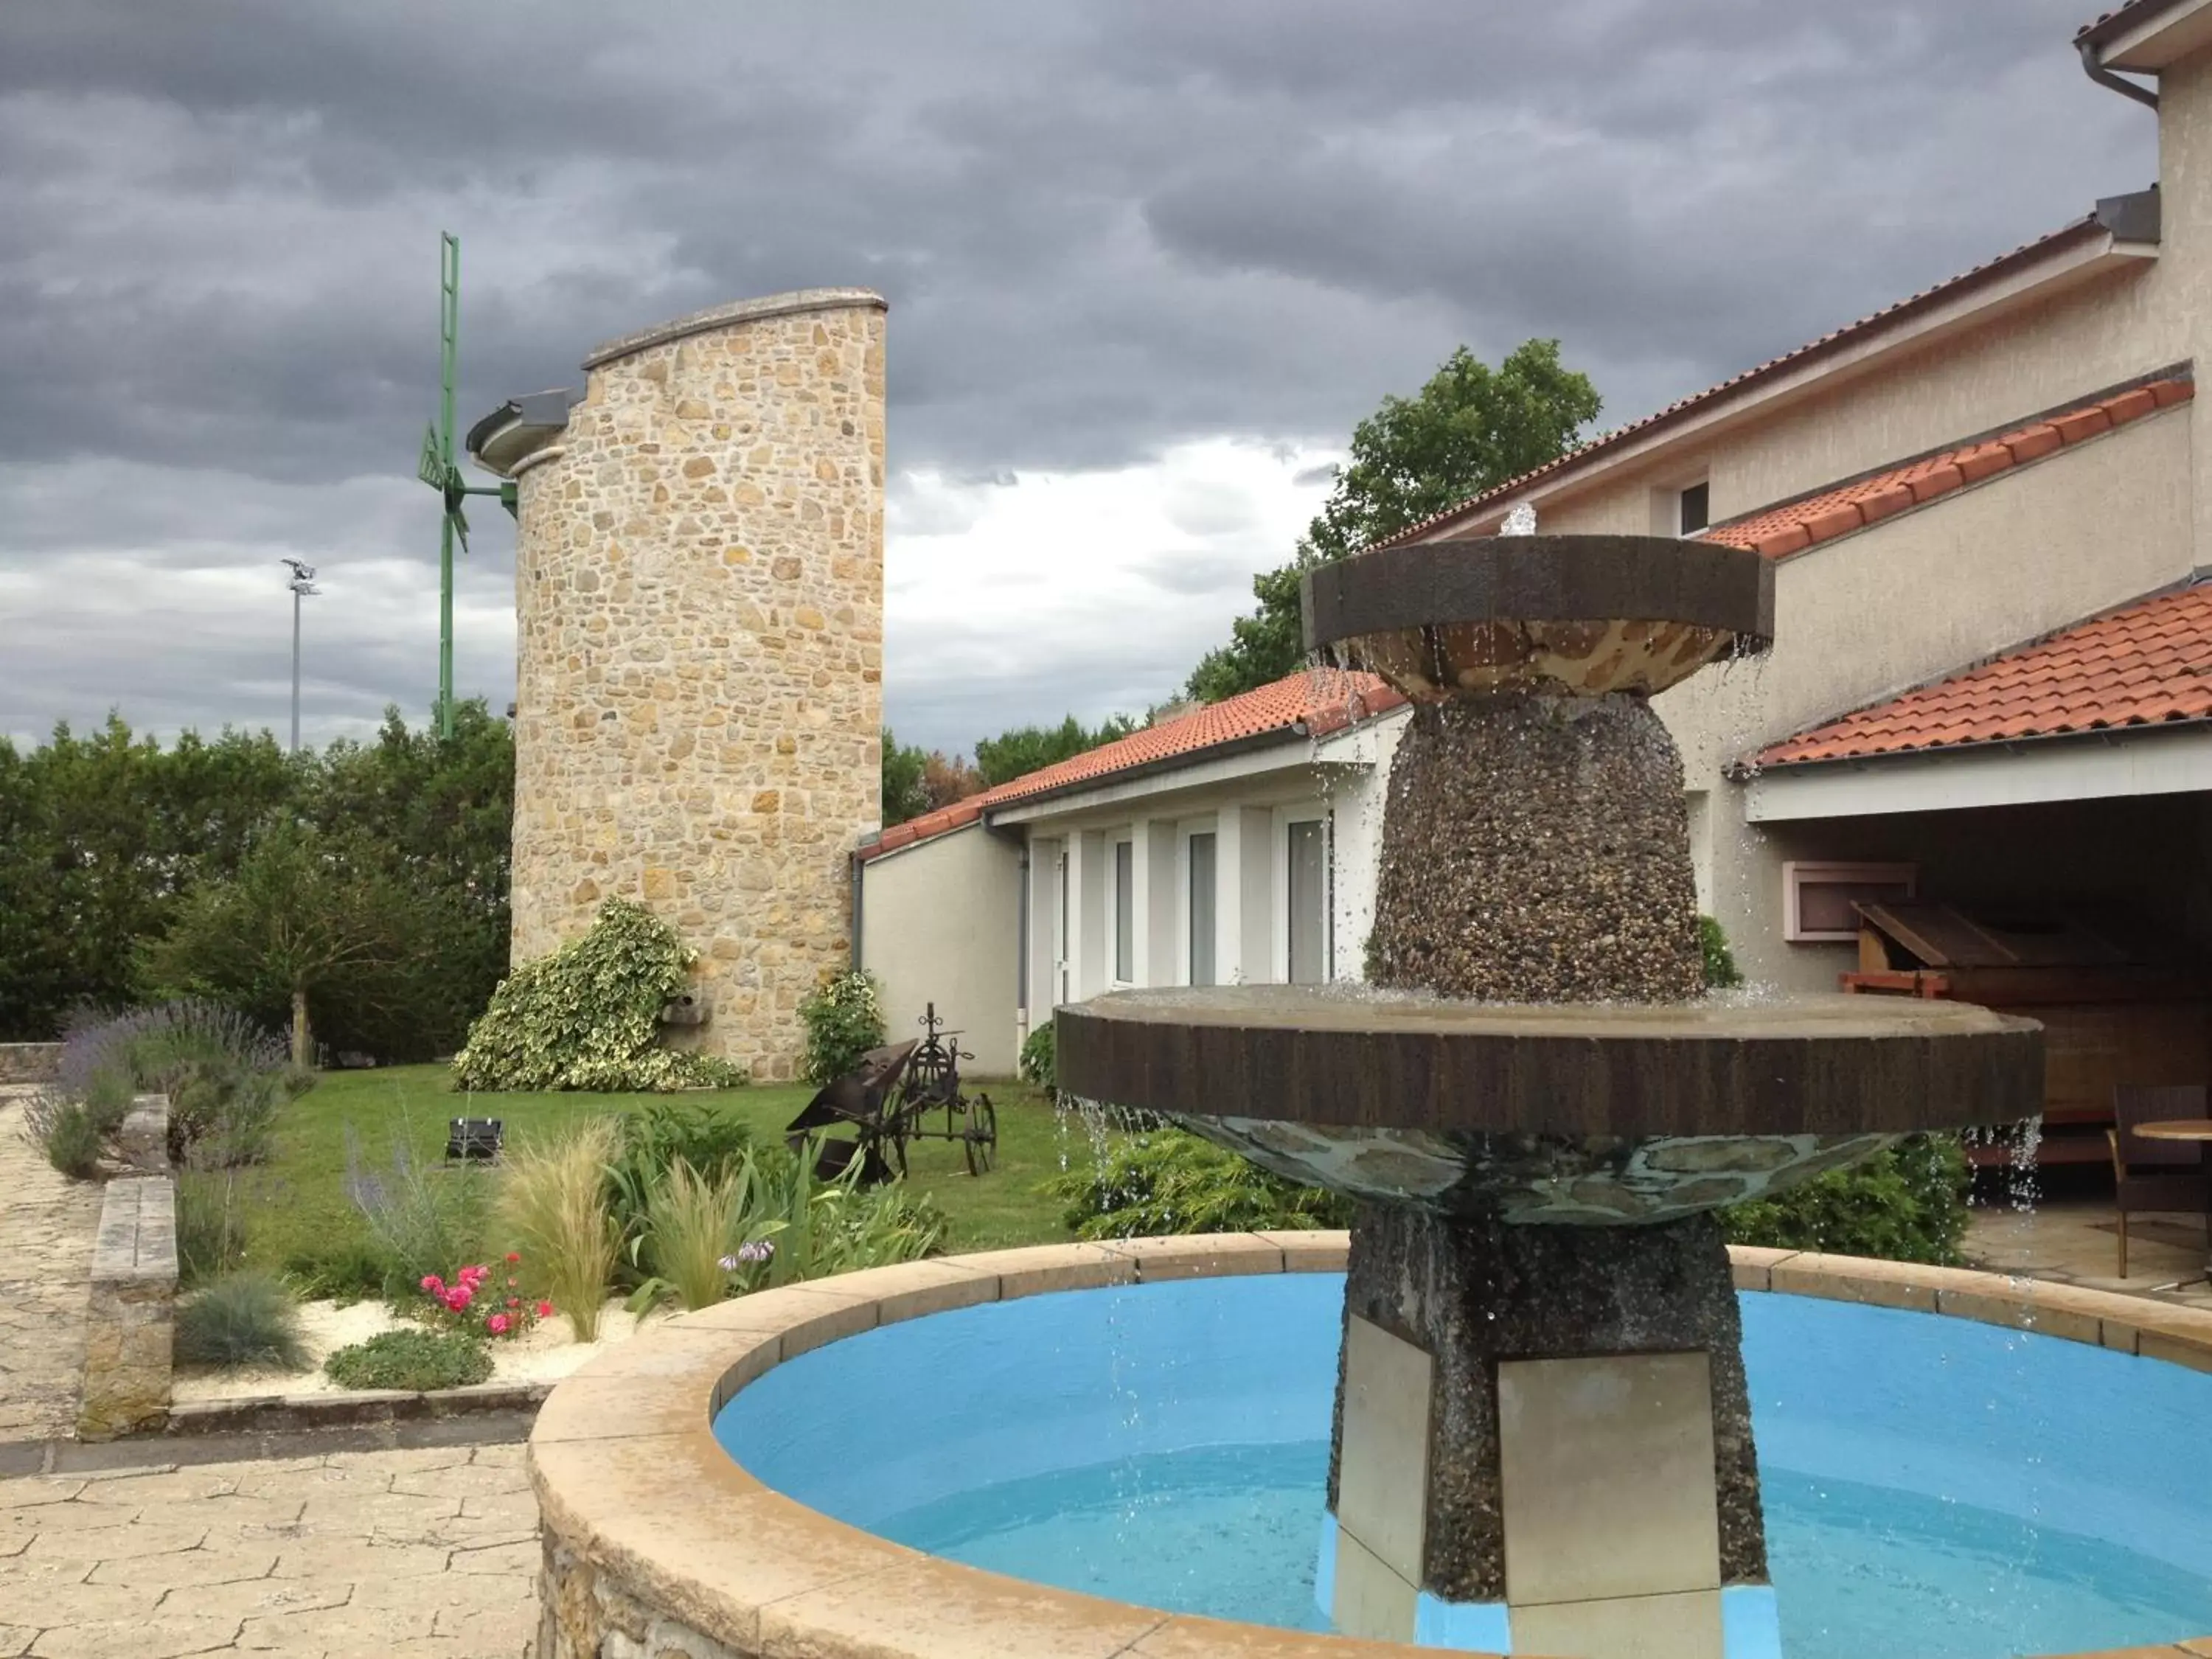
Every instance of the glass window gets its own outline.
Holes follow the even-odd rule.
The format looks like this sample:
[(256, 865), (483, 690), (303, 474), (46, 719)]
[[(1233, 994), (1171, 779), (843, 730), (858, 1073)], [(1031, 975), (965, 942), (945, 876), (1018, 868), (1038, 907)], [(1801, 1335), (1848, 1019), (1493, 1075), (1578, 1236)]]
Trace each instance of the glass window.
[(1134, 912), (1133, 877), (1133, 847), (1132, 842), (1115, 842), (1114, 869), (1115, 905), (1115, 979), (1121, 983), (1133, 983), (1133, 926)]
[(1710, 523), (1709, 483), (1701, 482), (1680, 491), (1680, 534), (1687, 536), (1706, 529)]
[(1326, 823), (1320, 820), (1294, 822), (1288, 826), (1288, 975), (1291, 984), (1321, 984), (1329, 978), (1327, 955), (1328, 917), (1328, 870)]
[(1208, 832), (1192, 835), (1188, 841), (1189, 982), (1193, 986), (1215, 985), (1216, 908), (1216, 834)]

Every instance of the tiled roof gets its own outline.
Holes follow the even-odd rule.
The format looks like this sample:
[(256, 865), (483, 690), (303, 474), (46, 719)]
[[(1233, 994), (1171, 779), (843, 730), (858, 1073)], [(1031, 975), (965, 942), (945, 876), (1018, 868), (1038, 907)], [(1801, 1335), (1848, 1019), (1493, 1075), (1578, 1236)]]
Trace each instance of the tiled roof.
[(2035, 421), (1998, 436), (1954, 448), (1793, 501), (1711, 527), (1703, 538), (1779, 557), (1850, 532), (2006, 470), (2031, 463), (2063, 448), (2193, 397), (2193, 380), (2171, 377), (2141, 385)]
[(2130, 0), (2130, 3), (2102, 14), (2092, 21), (2081, 27), (2075, 36), (2076, 42), (2093, 39), (2100, 40), (2158, 12), (2172, 8), (2178, 0)]
[(1194, 760), (1224, 745), (1275, 732), (1323, 736), (1396, 708), (1405, 699), (1376, 675), (1333, 669), (1303, 670), (1278, 681), (1149, 727), (885, 830), (879, 840), (858, 850), (863, 860), (975, 823), (987, 810), (1078, 785), (1103, 781), (1117, 774), (1186, 757)]
[(2212, 718), (2212, 583), (2154, 597), (2016, 650), (1976, 669), (1802, 733), (1759, 754), (1761, 768), (1847, 759)]
[(1869, 315), (1582, 446), (1549, 462), (1429, 517), (1376, 545), (1382, 548), (1415, 540), (1453, 521), (1479, 514), (1486, 506), (1517, 493), (1534, 482), (1581, 462), (1631, 438), (1648, 433), (1735, 391), (1852, 340), (1860, 334), (1936, 301), (2102, 226), (2094, 212), (2063, 228)]

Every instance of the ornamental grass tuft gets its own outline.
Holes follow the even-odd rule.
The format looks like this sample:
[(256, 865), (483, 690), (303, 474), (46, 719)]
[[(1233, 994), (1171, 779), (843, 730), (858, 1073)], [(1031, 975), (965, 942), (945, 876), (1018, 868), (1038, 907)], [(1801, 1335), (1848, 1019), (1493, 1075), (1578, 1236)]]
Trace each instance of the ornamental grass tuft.
[(702, 1176), (680, 1158), (672, 1163), (653, 1188), (647, 1200), (645, 1243), (652, 1270), (688, 1310), (712, 1306), (729, 1294), (731, 1269), (723, 1265), (740, 1243), (737, 1230), (744, 1210), (754, 1166), (750, 1158), (741, 1161), (736, 1170), (715, 1181)]
[(579, 1343), (597, 1339), (599, 1313), (616, 1269), (619, 1239), (605, 1195), (606, 1169), (618, 1145), (616, 1124), (604, 1117), (590, 1119), (551, 1139), (519, 1146), (510, 1152), (498, 1211), (507, 1236), (532, 1266), (534, 1282), (567, 1314)]
[(298, 1310), (289, 1290), (271, 1273), (243, 1271), (214, 1280), (179, 1304), (173, 1336), (176, 1358), (184, 1363), (230, 1369), (260, 1367), (291, 1370), (304, 1370), (308, 1362)]

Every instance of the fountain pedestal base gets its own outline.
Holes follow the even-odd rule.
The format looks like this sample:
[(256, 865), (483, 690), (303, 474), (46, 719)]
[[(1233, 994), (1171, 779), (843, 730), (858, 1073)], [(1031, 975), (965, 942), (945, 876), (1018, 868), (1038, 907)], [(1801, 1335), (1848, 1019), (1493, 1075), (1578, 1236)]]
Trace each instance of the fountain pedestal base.
[(1732, 1276), (1717, 1225), (1709, 1216), (1636, 1229), (1504, 1225), (1378, 1205), (1363, 1211), (1353, 1230), (1330, 1487), (1334, 1526), (1330, 1613), (1346, 1634), (1505, 1647), (1560, 1654), (1721, 1659), (1724, 1588), (1765, 1586), (1765, 1541)]

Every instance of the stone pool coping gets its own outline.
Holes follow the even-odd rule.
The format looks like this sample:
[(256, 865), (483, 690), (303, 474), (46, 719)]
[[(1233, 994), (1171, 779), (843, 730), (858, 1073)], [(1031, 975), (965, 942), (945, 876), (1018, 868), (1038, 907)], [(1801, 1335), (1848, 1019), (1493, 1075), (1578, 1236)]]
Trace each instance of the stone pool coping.
[[(874, 1327), (988, 1302), (1060, 1291), (1247, 1273), (1344, 1271), (1349, 1238), (1343, 1231), (1212, 1235), (1034, 1247), (940, 1258), (760, 1292), (672, 1320), (587, 1364), (554, 1388), (529, 1437), (529, 1469), (543, 1517), (545, 1559), (538, 1659), (599, 1659), (602, 1654), (744, 1659), (1380, 1659), (1418, 1649), (1169, 1613), (1010, 1578), (921, 1553), (835, 1521), (757, 1482), (713, 1437), (711, 1419), (734, 1394), (783, 1360)], [(1892, 1307), (2021, 1328), (2212, 1371), (2212, 1311), (1974, 1271), (1738, 1246), (1730, 1251), (1738, 1287)], [(2212, 1659), (2212, 1635), (2174, 1644), (2124, 1650), (2142, 1659)]]

